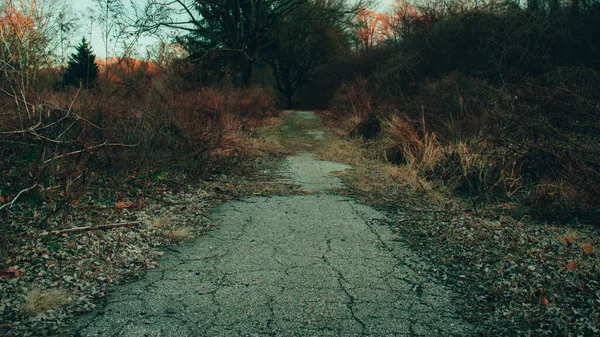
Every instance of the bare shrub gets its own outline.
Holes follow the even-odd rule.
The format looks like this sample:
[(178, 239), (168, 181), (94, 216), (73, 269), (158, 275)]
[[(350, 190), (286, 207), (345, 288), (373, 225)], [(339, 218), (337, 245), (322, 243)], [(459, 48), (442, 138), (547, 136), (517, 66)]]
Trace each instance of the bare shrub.
[[(600, 97), (594, 88), (599, 86), (600, 74), (588, 68), (563, 67), (539, 76), (524, 77), (521, 82), (510, 83), (498, 88), (481, 79), (453, 73), (440, 79), (427, 79), (414, 89), (413, 94), (395, 97), (394, 108), (390, 109), (380, 103), (360, 107), (361, 111), (368, 111), (373, 117), (376, 110), (382, 121), (382, 137), (374, 142), (373, 151), (383, 147), (386, 161), (412, 168), (422, 177), (439, 183), (455, 193), (469, 197), (475, 203), (509, 200), (525, 205), (536, 216), (555, 219), (568, 216), (593, 216), (594, 205), (600, 203), (600, 150), (597, 136), (600, 132), (597, 123), (600, 113), (597, 107)], [(335, 102), (333, 110), (342, 111), (333, 114), (341, 126), (352, 118), (341, 116), (358, 116), (357, 107), (350, 98), (358, 92), (359, 85), (351, 83), (352, 90), (340, 91), (342, 99)], [(344, 133), (351, 135), (357, 132), (355, 128)], [(369, 102), (377, 102), (376, 98), (368, 98)]]
[(540, 215), (544, 213), (552, 217), (561, 214), (570, 214), (590, 210), (600, 202), (600, 145), (596, 136), (600, 133), (600, 127), (596, 122), (600, 115), (598, 108), (600, 96), (595, 88), (600, 85), (599, 73), (590, 69), (572, 67), (570, 68), (558, 68), (540, 77), (525, 78), (524, 83), (508, 86), (502, 93), (495, 108), (489, 115), (484, 134), (489, 145), (489, 155), (506, 158), (503, 170), (516, 170), (522, 178), (522, 183), (529, 187), (521, 192), (536, 191), (528, 196), (538, 196), (529, 200), (530, 206)]
[(373, 113), (376, 105), (376, 93), (370, 85), (367, 79), (358, 77), (354, 82), (343, 85), (337, 90), (331, 103), (331, 110), (338, 114), (346, 116), (351, 115), (359, 116), (363, 120)]
[(397, 115), (393, 115), (390, 119), (384, 122), (385, 128), (386, 142), (390, 144), (386, 151), (386, 156), (389, 161), (396, 164), (406, 164), (414, 168), (418, 171), (427, 172), (432, 172), (442, 158), (442, 153), (440, 145), (435, 134), (427, 131), (423, 120), (421, 130), (415, 129), (415, 123), (408, 120)]
[(417, 93), (397, 102), (403, 114), (402, 118), (393, 115), (386, 120), (384, 142), (388, 144), (387, 157), (390, 162), (412, 165), (425, 177), (439, 180), (451, 190), (470, 197), (475, 201), (488, 202), (506, 199), (520, 202), (538, 216), (554, 218), (589, 213), (598, 202), (600, 175), (600, 149), (596, 136), (600, 131), (594, 122), (600, 115), (597, 106), (600, 98), (593, 88), (599, 85), (597, 72), (584, 68), (558, 68), (542, 76), (524, 78), (522, 83), (514, 83), (501, 88), (495, 88), (484, 81), (453, 74), (436, 81), (426, 80)]
[(328, 142), (326, 146), (320, 148), (318, 154), (320, 159), (340, 162), (352, 165), (356, 165), (363, 164), (367, 159), (367, 152), (361, 149), (355, 140), (350, 140), (336, 139), (336, 140)]
[(65, 304), (69, 303), (71, 301), (69, 294), (66, 290), (57, 288), (53, 289), (42, 289), (34, 286), (25, 293), (25, 301), (23, 304), (21, 309), (23, 313), (30, 316), (34, 316), (38, 314), (43, 313), (49, 310), (54, 310)]

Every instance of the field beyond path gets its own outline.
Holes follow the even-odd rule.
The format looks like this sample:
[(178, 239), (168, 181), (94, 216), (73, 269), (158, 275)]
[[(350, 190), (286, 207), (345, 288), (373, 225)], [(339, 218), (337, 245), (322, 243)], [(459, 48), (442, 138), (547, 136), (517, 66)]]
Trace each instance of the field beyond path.
[[(342, 183), (330, 173), (348, 168), (342, 164), (316, 160), (310, 151), (287, 157), (280, 174), (305, 189), (304, 195), (250, 197), (225, 203), (214, 211), (212, 221), (218, 226), (191, 243), (176, 247), (160, 261), (160, 267), (151, 271), (140, 281), (116, 288), (93, 312), (78, 319), (71, 333), (77, 336), (297, 336), (461, 336), (474, 334), (474, 328), (461, 319), (461, 313), (456, 312), (460, 298), (435, 280), (426, 270), (427, 264), (398, 240), (386, 214), (337, 194), (332, 190)], [(326, 138), (322, 130), (306, 128), (281, 130), (286, 138), (297, 141), (318, 142)], [(288, 113), (287, 117), (309, 126), (316, 117), (308, 111), (294, 114)]]

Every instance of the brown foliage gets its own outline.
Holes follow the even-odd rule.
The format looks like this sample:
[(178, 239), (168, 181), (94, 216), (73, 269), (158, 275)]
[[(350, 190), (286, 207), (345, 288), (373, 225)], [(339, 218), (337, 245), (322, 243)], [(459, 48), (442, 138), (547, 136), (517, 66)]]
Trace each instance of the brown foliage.
[[(21, 197), (48, 208), (40, 213), (56, 211), (77, 200), (86, 188), (101, 181), (122, 181), (132, 176), (153, 177), (157, 172), (182, 171), (200, 179), (205, 174), (221, 170), (234, 171), (239, 165), (246, 165), (244, 133), (264, 123), (264, 119), (275, 114), (273, 97), (258, 87), (240, 90), (229, 87), (184, 91), (185, 84), (173, 73), (161, 73), (132, 61), (124, 63), (120, 79), (91, 90), (70, 88), (65, 92), (29, 92), (16, 87), (0, 96), (4, 112), (0, 122), (1, 156), (7, 159), (0, 162), (0, 196), (13, 198), (21, 191)], [(133, 83), (125, 91), (122, 81)], [(7, 207), (17, 207), (20, 201)]]

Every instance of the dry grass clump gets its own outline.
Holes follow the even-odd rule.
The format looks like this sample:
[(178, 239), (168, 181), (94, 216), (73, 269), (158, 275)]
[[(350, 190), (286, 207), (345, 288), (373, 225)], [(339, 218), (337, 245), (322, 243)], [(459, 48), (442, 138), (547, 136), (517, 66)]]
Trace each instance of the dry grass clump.
[(389, 144), (386, 153), (386, 158), (391, 162), (397, 164), (404, 163), (418, 171), (431, 172), (440, 162), (443, 158), (443, 152), (435, 134), (427, 131), (424, 119), (421, 124), (421, 130), (416, 129), (414, 123), (398, 115), (394, 115), (383, 122), (383, 130), (385, 137), (384, 143)]
[(193, 239), (193, 235), (194, 229), (190, 227), (182, 227), (174, 225), (172, 219), (165, 217), (155, 218), (152, 227), (160, 231), (163, 236), (175, 242), (186, 241)]
[(382, 175), (389, 177), (394, 183), (399, 184), (410, 187), (413, 191), (417, 192), (421, 192), (432, 191), (433, 187), (431, 183), (419, 175), (420, 172), (409, 166), (400, 166), (389, 164), (385, 164), (381, 165)]
[(34, 316), (48, 311), (57, 309), (63, 305), (71, 302), (69, 294), (66, 290), (58, 288), (52, 289), (43, 289), (36, 287), (27, 290), (25, 294), (25, 301), (22, 306), (21, 310), (25, 315)]
[(433, 184), (418, 175), (418, 172), (406, 166), (398, 166), (387, 163), (378, 163), (374, 161), (370, 161), (369, 163), (351, 168), (338, 174), (344, 182), (344, 185), (350, 193), (357, 194), (366, 199), (370, 204), (377, 205), (384, 205), (393, 204), (398, 205), (410, 203), (409, 199), (418, 199), (422, 207), (430, 207), (439, 208), (449, 201), (442, 193), (433, 189)]
[(190, 227), (179, 227), (181, 228), (176, 228), (169, 231), (166, 231), (162, 234), (166, 237), (174, 241), (187, 241), (193, 239), (193, 229)]
[(283, 147), (278, 139), (269, 137), (271, 138), (249, 138), (245, 143), (251, 156), (266, 156), (271, 154), (282, 155), (286, 155), (290, 152)]
[(161, 230), (170, 229), (172, 220), (170, 218), (164, 217), (160, 217), (153, 220), (152, 226), (153, 228)]
[(368, 160), (366, 151), (360, 147), (357, 141), (348, 139), (340, 139), (336, 138), (328, 142), (318, 150), (318, 158), (322, 160), (326, 160), (343, 163), (351, 165), (358, 165), (363, 164)]

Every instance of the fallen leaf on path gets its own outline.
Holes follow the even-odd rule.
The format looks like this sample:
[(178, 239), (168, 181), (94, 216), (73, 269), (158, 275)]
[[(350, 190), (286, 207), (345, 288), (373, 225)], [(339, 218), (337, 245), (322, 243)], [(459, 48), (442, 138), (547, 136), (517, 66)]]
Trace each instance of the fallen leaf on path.
[(116, 207), (122, 209), (126, 208), (130, 208), (134, 206), (133, 202), (119, 201), (116, 203)]
[(25, 270), (21, 268), (18, 267), (20, 266), (12, 266), (7, 269), (7, 272), (10, 272), (14, 274), (14, 277), (18, 277), (26, 272), (25, 271)]
[(564, 237), (565, 243), (570, 246), (571, 245), (573, 244), (573, 239), (569, 237)]
[(15, 273), (14, 272), (4, 271), (0, 271), (0, 279), (7, 279), (9, 280), (14, 278), (15, 277)]
[(562, 262), (569, 271), (574, 272), (575, 270), (577, 265), (577, 261), (575, 260), (571, 260), (567, 263)]

